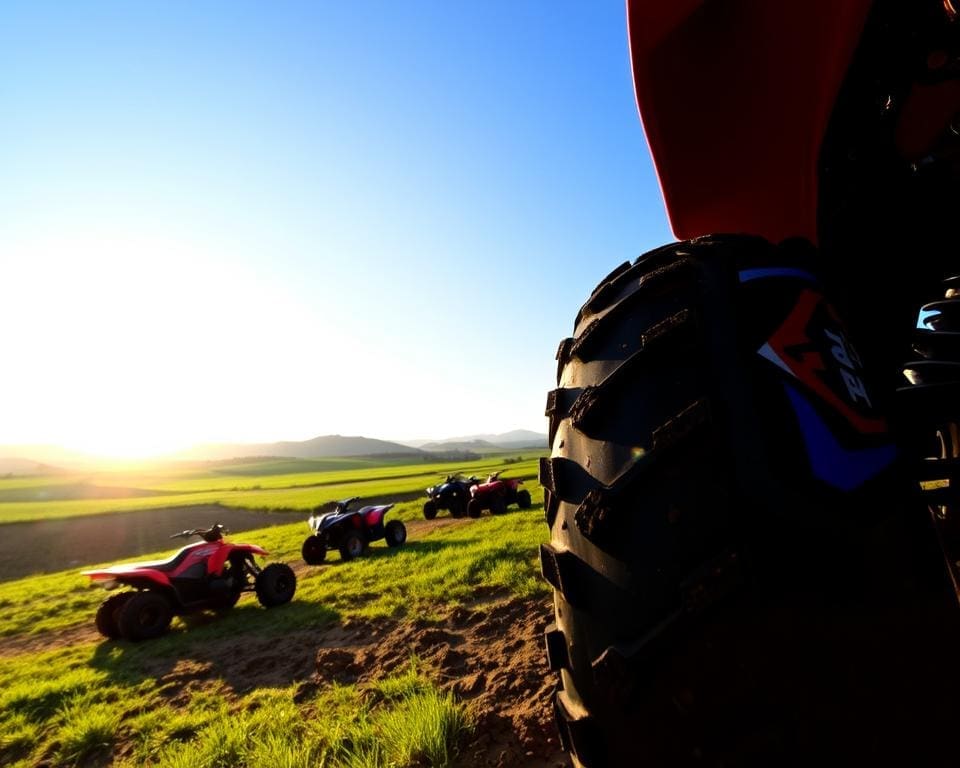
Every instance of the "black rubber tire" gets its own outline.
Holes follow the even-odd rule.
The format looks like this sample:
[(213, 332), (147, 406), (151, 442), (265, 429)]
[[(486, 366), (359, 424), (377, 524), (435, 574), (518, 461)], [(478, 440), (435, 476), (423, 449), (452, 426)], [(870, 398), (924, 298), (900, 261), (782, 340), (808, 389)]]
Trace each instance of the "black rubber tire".
[(296, 589), (296, 577), (292, 569), (286, 563), (271, 563), (261, 570), (257, 575), (255, 583), (255, 590), (258, 601), (267, 609), (288, 603), (294, 596)]
[(453, 518), (464, 518), (467, 514), (467, 503), (466, 499), (459, 497), (452, 500), (450, 510)]
[(529, 491), (522, 489), (517, 493), (517, 501), (518, 507), (522, 510), (530, 509), (532, 505), (532, 500)]
[(321, 537), (317, 535), (310, 535), (304, 541), (301, 550), (303, 560), (309, 565), (318, 565), (324, 562), (326, 555), (326, 547)]
[(426, 520), (432, 520), (436, 518), (437, 514), (437, 506), (435, 501), (429, 500), (423, 504), (423, 515)]
[(367, 550), (367, 543), (360, 534), (354, 531), (350, 531), (344, 535), (339, 548), (342, 561), (350, 561), (362, 555)]
[(122, 638), (134, 642), (153, 639), (165, 633), (169, 627), (173, 616), (173, 611), (169, 600), (159, 592), (152, 590), (133, 593), (117, 613), (117, 625)]
[(495, 495), (490, 501), (490, 509), (491, 515), (500, 515), (506, 513), (507, 509), (507, 505), (506, 501), (502, 495)]
[[(910, 710), (918, 698), (909, 692), (913, 674), (944, 693), (958, 678), (942, 657), (922, 670), (891, 674), (888, 660), (927, 635), (909, 624), (944, 625), (956, 639), (956, 611), (937, 594), (922, 593), (907, 546), (923, 550), (929, 533), (897, 464), (890, 434), (853, 429), (851, 418), (875, 428), (879, 417), (865, 402), (845, 397), (842, 374), (864, 375), (815, 279), (815, 253), (797, 241), (774, 246), (756, 238), (728, 236), (669, 245), (621, 266), (600, 284), (576, 318), (574, 337), (563, 341), (558, 351), (558, 388), (547, 396), (551, 457), (541, 460), (540, 476), (551, 540), (541, 548), (542, 573), (554, 588), (556, 621), (545, 633), (549, 667), (561, 675), (554, 708), (562, 740), (578, 766), (809, 765), (829, 751), (841, 765), (863, 762), (867, 743), (874, 764), (892, 765), (876, 737), (879, 721), (915, 745), (928, 730)], [(808, 405), (843, 449), (885, 460), (852, 488), (805, 443), (801, 410), (793, 393)], [(787, 354), (817, 354), (824, 366), (805, 379), (770, 359), (766, 345), (787, 327), (796, 332)], [(813, 307), (805, 324), (795, 318), (799, 307)], [(934, 669), (941, 669), (952, 682), (940, 685)], [(908, 728), (894, 726), (897, 717), (911, 720)], [(894, 679), (893, 693), (875, 694)], [(828, 399), (843, 403), (844, 418)]]
[(467, 509), (467, 513), (470, 518), (478, 518), (481, 516), (483, 509), (483, 505), (480, 499), (473, 498), (468, 502)]
[(135, 592), (122, 592), (111, 595), (102, 602), (98, 608), (95, 618), (95, 625), (100, 634), (109, 639), (119, 639), (121, 635), (118, 622), (119, 612), (129, 599), (134, 596)]
[(388, 546), (392, 548), (399, 547), (405, 543), (407, 536), (406, 528), (402, 522), (397, 520), (392, 520), (385, 526), (385, 539)]

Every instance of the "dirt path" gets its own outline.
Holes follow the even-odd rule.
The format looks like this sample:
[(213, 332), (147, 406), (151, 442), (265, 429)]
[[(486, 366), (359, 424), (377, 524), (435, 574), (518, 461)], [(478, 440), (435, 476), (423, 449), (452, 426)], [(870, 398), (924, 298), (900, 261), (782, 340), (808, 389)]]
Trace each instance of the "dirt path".
[(513, 765), (528, 768), (561, 768), (570, 764), (557, 739), (550, 697), (554, 683), (546, 673), (541, 640), (551, 613), (550, 599), (528, 599), (476, 604), (455, 609), (441, 622), (348, 622), (321, 635), (316, 656), (316, 672), (304, 688), (319, 688), (334, 682), (363, 684), (387, 675), (408, 663), (411, 652), (420, 658), (440, 685), (468, 703), (477, 724), (474, 734), (463, 747), (456, 765), (466, 768), (506, 768)]

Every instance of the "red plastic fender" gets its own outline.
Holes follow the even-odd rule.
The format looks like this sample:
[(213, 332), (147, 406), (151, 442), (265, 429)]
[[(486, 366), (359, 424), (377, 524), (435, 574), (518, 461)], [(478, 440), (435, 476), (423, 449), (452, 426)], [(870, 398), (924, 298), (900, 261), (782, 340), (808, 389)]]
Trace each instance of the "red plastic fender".
[(717, 232), (757, 234), (775, 242), (791, 236), (803, 236), (816, 243), (818, 157), (828, 120), (873, 0), (806, 0), (800, 3), (768, 0), (627, 0), (628, 30), (636, 98), (673, 231), (680, 240)]

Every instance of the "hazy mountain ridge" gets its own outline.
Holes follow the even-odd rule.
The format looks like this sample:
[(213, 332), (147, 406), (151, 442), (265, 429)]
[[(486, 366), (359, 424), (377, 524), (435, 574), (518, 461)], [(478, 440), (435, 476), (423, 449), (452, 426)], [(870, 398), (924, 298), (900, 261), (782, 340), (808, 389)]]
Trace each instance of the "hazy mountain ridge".
[(406, 455), (413, 456), (422, 455), (424, 451), (394, 442), (357, 436), (326, 435), (303, 441), (286, 441), (270, 443), (244, 444), (215, 444), (201, 445), (177, 454), (172, 458), (190, 460), (217, 460), (244, 457), (323, 458), (359, 456), (392, 455)]
[(526, 448), (547, 448), (547, 435), (529, 430), (519, 429), (499, 434), (479, 434), (439, 439), (423, 439), (400, 441), (407, 445), (425, 450), (438, 450), (462, 448), (469, 450), (479, 450)]
[[(359, 436), (325, 435), (302, 441), (282, 441), (267, 443), (215, 443), (198, 445), (188, 449), (149, 460), (154, 462), (213, 461), (247, 458), (299, 458), (303, 459), (372, 456), (404, 456), (437, 459), (439, 454), (447, 454), (456, 459), (458, 453), (480, 454), (497, 450), (536, 449), (547, 447), (546, 435), (527, 430), (514, 430), (500, 434), (474, 435), (436, 440), (397, 442)], [(0, 474), (21, 475), (48, 474), (62, 472), (67, 468), (94, 468), (110, 461), (52, 445), (0, 445)]]

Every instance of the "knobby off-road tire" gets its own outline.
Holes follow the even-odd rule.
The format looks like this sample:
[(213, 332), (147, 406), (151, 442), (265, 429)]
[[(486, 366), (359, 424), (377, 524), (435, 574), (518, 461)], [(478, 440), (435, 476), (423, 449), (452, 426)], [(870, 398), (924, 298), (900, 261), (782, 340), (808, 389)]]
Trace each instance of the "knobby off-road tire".
[(296, 588), (296, 577), (292, 569), (284, 563), (271, 563), (258, 573), (255, 582), (255, 590), (258, 600), (264, 607), (269, 608), (287, 603), (293, 598)]
[(394, 548), (401, 546), (405, 543), (407, 536), (406, 528), (401, 521), (394, 520), (387, 523), (385, 530), (385, 541), (389, 547)]
[(318, 565), (324, 562), (326, 555), (326, 547), (321, 537), (317, 535), (311, 535), (305, 539), (301, 551), (302, 557), (307, 564), (312, 565)]
[(118, 622), (119, 612), (126, 603), (136, 593), (130, 592), (121, 592), (110, 596), (99, 605), (95, 618), (95, 625), (100, 634), (109, 639), (119, 639), (121, 635)]
[(156, 638), (165, 633), (169, 627), (173, 616), (172, 606), (165, 596), (153, 590), (147, 590), (135, 593), (122, 605), (117, 614), (117, 624), (121, 635), (124, 639), (135, 642)]
[(436, 518), (438, 509), (436, 503), (432, 500), (431, 500), (424, 503), (423, 508), (423, 515), (426, 520), (432, 520)]
[(518, 507), (522, 510), (530, 509), (532, 505), (532, 500), (529, 491), (525, 490), (520, 490), (517, 494), (517, 501)]
[(558, 349), (558, 387), (547, 396), (551, 457), (540, 462), (550, 543), (541, 547), (542, 574), (554, 586), (556, 623), (546, 630), (547, 663), (560, 677), (554, 708), (562, 740), (578, 766), (813, 765), (830, 755), (835, 764), (940, 764), (957, 710), (949, 691), (957, 685), (958, 610), (950, 601), (926, 512), (919, 507), (854, 350), (817, 282), (814, 250), (798, 241), (774, 246), (756, 238), (729, 236), (669, 245), (620, 267), (601, 283), (577, 316), (574, 333)]

